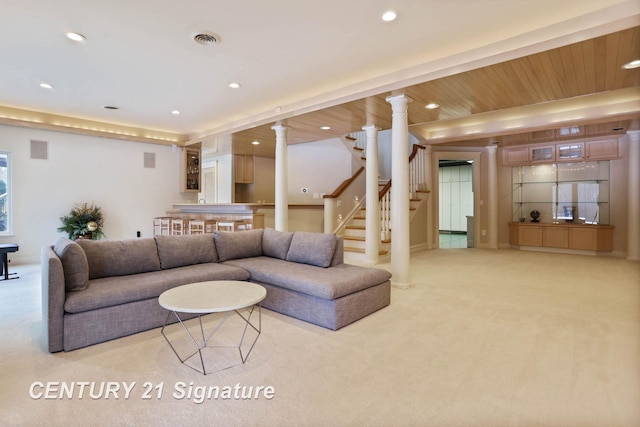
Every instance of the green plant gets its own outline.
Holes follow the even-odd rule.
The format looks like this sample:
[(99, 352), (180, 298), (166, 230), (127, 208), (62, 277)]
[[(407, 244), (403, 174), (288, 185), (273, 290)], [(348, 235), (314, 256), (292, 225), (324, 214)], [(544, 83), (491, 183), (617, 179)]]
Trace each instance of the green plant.
[(85, 238), (97, 240), (104, 236), (102, 229), (104, 221), (103, 215), (100, 208), (93, 204), (81, 203), (74, 206), (67, 215), (60, 217), (63, 225), (58, 228), (57, 231), (67, 233), (69, 238), (73, 240), (80, 238)]

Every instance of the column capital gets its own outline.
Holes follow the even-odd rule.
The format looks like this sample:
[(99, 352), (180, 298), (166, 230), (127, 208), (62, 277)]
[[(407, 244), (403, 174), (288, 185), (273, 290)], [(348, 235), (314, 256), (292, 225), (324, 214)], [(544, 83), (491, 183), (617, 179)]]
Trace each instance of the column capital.
[(497, 153), (497, 150), (498, 146), (496, 145), (489, 145), (491, 146), (486, 146), (487, 151), (491, 154), (493, 155)]
[(374, 130), (378, 131), (382, 130), (380, 128), (374, 125), (366, 125), (362, 127), (363, 132), (364, 131), (370, 131)]
[(394, 106), (406, 106), (408, 103), (413, 101), (414, 100), (406, 95), (407, 94), (401, 93), (403, 94), (392, 95), (385, 98), (386, 101)]
[(629, 136), (629, 140), (632, 142), (640, 142), (640, 131), (628, 131), (627, 134)]

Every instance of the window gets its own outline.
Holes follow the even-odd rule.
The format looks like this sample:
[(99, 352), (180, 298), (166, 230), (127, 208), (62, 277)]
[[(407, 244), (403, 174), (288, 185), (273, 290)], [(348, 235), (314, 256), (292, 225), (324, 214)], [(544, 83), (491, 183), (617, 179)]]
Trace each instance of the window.
[(11, 230), (10, 205), (10, 154), (7, 152), (0, 152), (0, 235), (5, 234), (10, 234)]

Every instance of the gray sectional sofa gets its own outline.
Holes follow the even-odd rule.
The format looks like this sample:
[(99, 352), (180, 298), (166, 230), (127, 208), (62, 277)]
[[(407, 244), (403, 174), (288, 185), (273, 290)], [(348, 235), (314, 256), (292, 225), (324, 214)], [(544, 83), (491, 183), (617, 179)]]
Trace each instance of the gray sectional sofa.
[(165, 320), (167, 311), (158, 305), (158, 297), (165, 290), (188, 283), (215, 280), (238, 280), (259, 283), (267, 289), (267, 297), (261, 304), (265, 308), (330, 329), (337, 330), (390, 304), (390, 273), (385, 270), (344, 264), (342, 239), (330, 234), (299, 232), (281, 232), (268, 228), (244, 231), (182, 236), (166, 236), (116, 241), (71, 240), (62, 238), (54, 245), (42, 249), (42, 304), (44, 328), (49, 352), (68, 351), (161, 326)]

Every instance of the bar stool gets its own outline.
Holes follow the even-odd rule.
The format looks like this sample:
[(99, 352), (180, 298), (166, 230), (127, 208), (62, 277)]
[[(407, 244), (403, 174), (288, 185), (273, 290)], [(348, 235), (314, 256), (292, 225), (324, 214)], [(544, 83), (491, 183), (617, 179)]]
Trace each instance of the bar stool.
[(216, 220), (189, 220), (189, 234), (194, 234), (213, 233), (216, 228)]
[(247, 223), (243, 220), (223, 220), (217, 222), (217, 227), (216, 225), (217, 230), (222, 231), (230, 231), (247, 230)]
[(172, 219), (171, 220), (171, 235), (184, 235), (188, 234), (189, 230), (187, 225), (189, 221), (181, 218), (174, 218)]
[(171, 217), (156, 217), (153, 224), (154, 226), (154, 235), (171, 235)]

